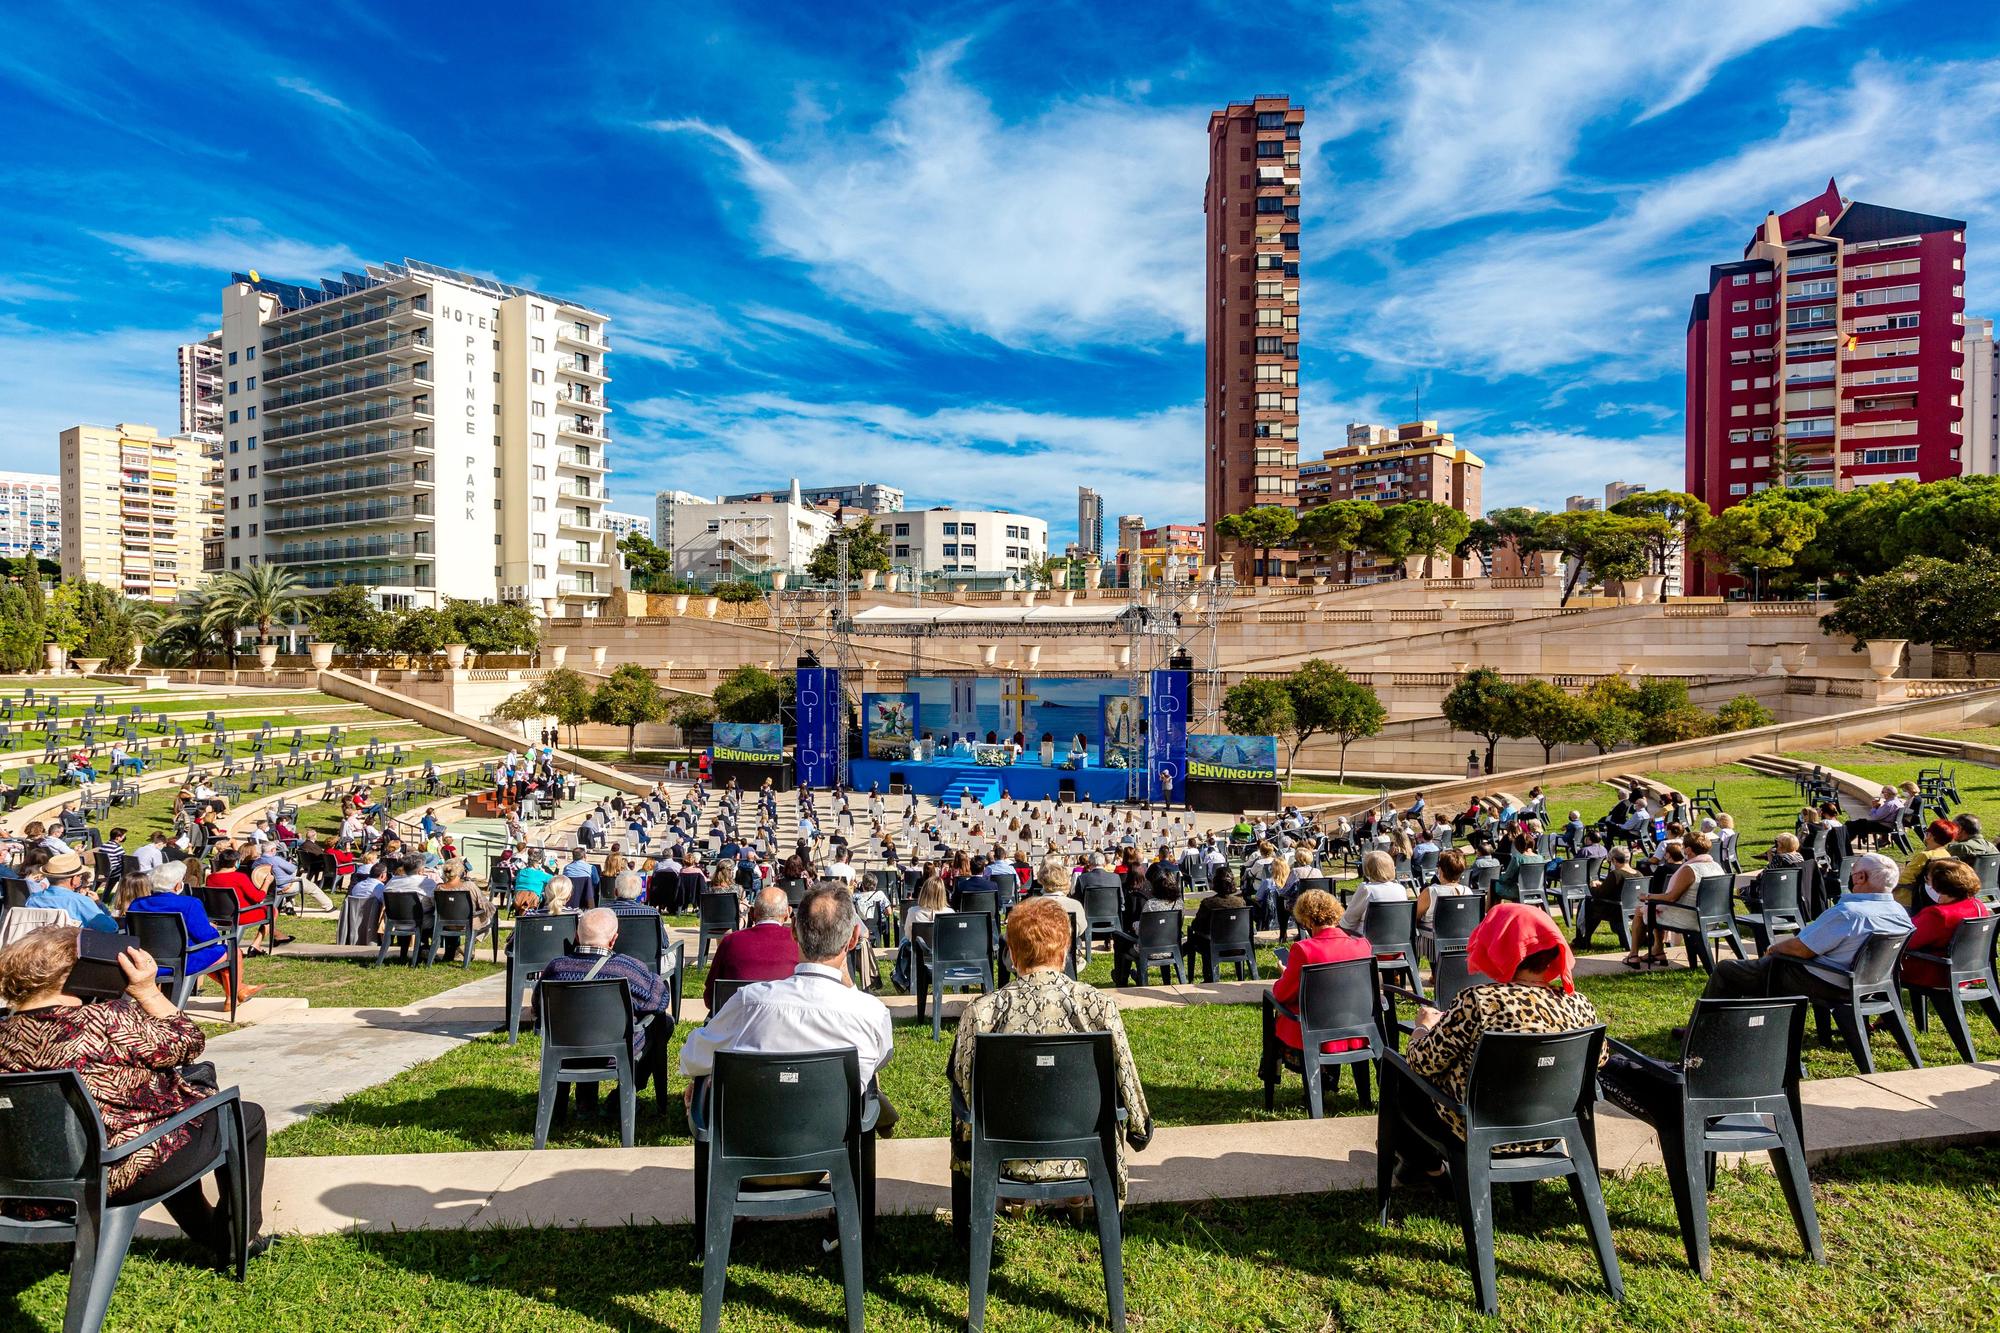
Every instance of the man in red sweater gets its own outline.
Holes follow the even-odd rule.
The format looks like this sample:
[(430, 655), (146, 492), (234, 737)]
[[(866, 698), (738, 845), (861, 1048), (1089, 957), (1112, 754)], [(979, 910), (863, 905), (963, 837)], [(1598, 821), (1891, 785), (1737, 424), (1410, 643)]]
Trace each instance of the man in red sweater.
[(791, 977), (800, 960), (796, 939), (791, 927), (792, 910), (784, 889), (773, 887), (760, 891), (752, 902), (749, 927), (728, 934), (718, 944), (704, 984), (704, 1003), (711, 1003), (715, 980), (768, 981)]

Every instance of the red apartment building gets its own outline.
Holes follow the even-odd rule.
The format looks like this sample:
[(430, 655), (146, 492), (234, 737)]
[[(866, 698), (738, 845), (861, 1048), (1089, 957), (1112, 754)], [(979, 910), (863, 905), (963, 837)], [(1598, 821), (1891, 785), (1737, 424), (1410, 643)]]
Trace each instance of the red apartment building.
[[(1211, 561), (1221, 561), (1222, 542), (1214, 527), (1220, 517), (1266, 504), (1296, 507), (1298, 480), (1299, 259), (1300, 137), (1305, 112), (1281, 96), (1263, 96), (1212, 114), (1209, 126), (1210, 161), (1204, 204), (1206, 219), (1206, 361), (1204, 434), (1207, 543)], [(1297, 552), (1244, 550), (1235, 552), (1235, 575), (1242, 581), (1288, 580), (1296, 575)]]
[[(1771, 485), (1851, 487), (1901, 479), (1931, 481), (1961, 474), (1964, 454), (1964, 221), (1843, 199), (1831, 180), (1823, 194), (1760, 223), (1739, 261), (1712, 266), (1707, 290), (1695, 296), (1686, 335), (1686, 488), (1717, 512)], [(1713, 592), (1718, 575), (1702, 570), (1699, 591)]]

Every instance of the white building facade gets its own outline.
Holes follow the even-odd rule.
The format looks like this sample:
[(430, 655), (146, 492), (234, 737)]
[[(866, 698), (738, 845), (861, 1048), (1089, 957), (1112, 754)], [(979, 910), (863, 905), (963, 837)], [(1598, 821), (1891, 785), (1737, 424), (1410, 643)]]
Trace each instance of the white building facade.
[(218, 330), (199, 342), (180, 345), (177, 352), (180, 392), (180, 434), (222, 435), (224, 420), (224, 381), (222, 373), (225, 358), (222, 349), (222, 333)]
[(2000, 475), (2000, 357), (1997, 353), (1992, 318), (1968, 318), (1964, 320), (1963, 344), (1965, 353), (1963, 404), (1964, 444), (1962, 450), (1962, 469), (1965, 474)]
[(224, 569), (276, 563), (293, 569), (311, 589), (361, 583), (385, 605), (439, 605), (445, 598), (523, 602), (551, 615), (596, 616), (612, 596), (616, 556), (603, 520), (609, 470), (605, 316), (559, 298), (410, 260), (302, 287), (239, 274), (223, 294)]
[(1043, 519), (1002, 510), (977, 510), (940, 507), (907, 511), (877, 520), (877, 526), (888, 535), (892, 563), (922, 572), (968, 573), (1013, 573), (1045, 561), (1048, 550), (1047, 525)]
[(831, 513), (794, 501), (717, 502), (680, 504), (673, 506), (673, 568), (679, 573), (704, 584), (770, 572), (803, 573), (815, 551), (838, 524)]
[(61, 553), (62, 484), (59, 475), (5, 471), (0, 471), (0, 558), (15, 559), (29, 555), (59, 561)]

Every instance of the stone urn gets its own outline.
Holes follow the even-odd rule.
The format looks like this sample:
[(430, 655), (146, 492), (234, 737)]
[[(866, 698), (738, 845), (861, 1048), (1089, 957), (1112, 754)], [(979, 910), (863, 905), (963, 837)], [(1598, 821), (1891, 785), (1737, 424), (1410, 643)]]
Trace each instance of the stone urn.
[(1025, 646), (1027, 668), (1031, 670), (1039, 668), (1042, 651), (1042, 647), (1039, 643)]
[(1642, 576), (1635, 581), (1640, 593), (1639, 602), (1659, 603), (1664, 586), (1664, 576), (1656, 574)]
[(447, 665), (449, 669), (456, 671), (465, 668), (468, 645), (460, 643), (445, 644), (444, 651)]
[(1783, 674), (1796, 675), (1804, 670), (1806, 654), (1810, 645), (1804, 642), (1781, 642), (1775, 645), (1777, 651), (1779, 666)]
[(880, 581), (881, 574), (879, 570), (869, 569), (861, 571), (861, 588), (865, 591), (872, 591), (876, 589)]
[(568, 649), (568, 645), (554, 645), (548, 649), (549, 664), (552, 669), (559, 669), (563, 667), (566, 660)]
[(902, 577), (899, 571), (891, 570), (885, 575), (885, 582), (886, 592), (895, 593), (899, 591)]
[(981, 645), (981, 653), (982, 663), (986, 666), (991, 667), (996, 665), (999, 646), (996, 642)]
[(557, 599), (553, 596), (545, 596), (540, 599), (543, 619), (552, 619), (556, 617), (557, 611)]
[(1119, 647), (1117, 659), (1120, 668), (1130, 668), (1132, 653), (1129, 645)]
[(50, 643), (45, 646), (45, 658), (49, 674), (62, 674), (65, 664), (65, 652), (58, 644)]
[(1076, 598), (1076, 591), (1067, 589), (1063, 591), (1061, 598), (1061, 605), (1064, 607), (1070, 607), (1074, 606)]
[(590, 658), (593, 669), (600, 670), (604, 667), (607, 653), (607, 645), (592, 645), (590, 652)]
[(106, 659), (102, 658), (74, 658), (73, 663), (75, 670), (84, 676), (93, 675), (102, 668)]
[(789, 571), (779, 570), (771, 573), (772, 589), (776, 591), (782, 591), (787, 587), (789, 580)]
[(1457, 661), (1452, 664), (1453, 673), (1455, 676), (1462, 677), (1470, 670), (1471, 664), (1469, 661)]
[(1444, 597), (1440, 599), (1440, 605), (1448, 617), (1456, 609), (1458, 601), (1457, 597)]
[(1622, 676), (1629, 677), (1636, 675), (1639, 668), (1639, 663), (1635, 661), (1619, 662), (1619, 671)]
[(1085, 565), (1084, 572), (1085, 588), (1093, 590), (1101, 588), (1104, 569), (1102, 564), (1093, 562)]
[(1032, 609), (1036, 606), (1038, 598), (1037, 592), (1033, 590), (1029, 590), (1023, 593), (1021, 603), (1024, 608), (1028, 609)]
[(719, 598), (710, 596), (705, 600), (703, 614), (708, 618), (712, 619), (716, 617), (721, 603)]
[(325, 671), (331, 668), (336, 646), (332, 643), (315, 643), (309, 646), (310, 661), (315, 671)]
[(1908, 641), (1888, 639), (1872, 639), (1866, 641), (1870, 668), (1879, 679), (1886, 680), (1894, 676), (1901, 664), (1903, 653)]
[(684, 616), (687, 612), (689, 598), (687, 594), (674, 594), (672, 600), (672, 615), (677, 616)]
[(279, 645), (272, 643), (262, 643), (257, 646), (256, 656), (261, 669), (267, 672), (274, 669), (279, 651)]
[(1778, 644), (1758, 645), (1749, 645), (1750, 665), (1753, 673), (1758, 675), (1781, 676), (1785, 673)]

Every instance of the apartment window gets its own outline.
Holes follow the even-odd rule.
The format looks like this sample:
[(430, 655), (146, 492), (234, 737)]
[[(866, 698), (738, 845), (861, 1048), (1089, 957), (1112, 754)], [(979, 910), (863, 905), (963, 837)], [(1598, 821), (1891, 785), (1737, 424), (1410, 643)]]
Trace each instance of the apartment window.
[(1919, 327), (1919, 315), (1914, 313), (1890, 316), (1885, 327), (1892, 329), (1913, 329)]
[(962, 535), (970, 537), (976, 535), (976, 524), (967, 522), (961, 525), (961, 529)]
[(944, 545), (942, 549), (943, 555), (949, 558), (956, 558), (959, 550), (958, 545), (954, 543)]
[(547, 508), (546, 498), (541, 496), (531, 497), (531, 506), (533, 512), (545, 512)]
[(1256, 144), (1256, 156), (1260, 158), (1282, 158), (1284, 154), (1284, 145), (1282, 141), (1262, 141)]
[(1260, 382), (1280, 382), (1284, 370), (1281, 366), (1274, 364), (1260, 364), (1255, 367), (1255, 379)]
[(237, 364), (238, 355), (236, 351), (232, 350), (227, 353), (227, 364), (232, 366)]
[(1732, 483), (1729, 489), (1729, 493), (1733, 496), (1739, 496), (1747, 494), (1747, 485), (1744, 483)]
[(1757, 297), (1754, 303), (1756, 309), (1760, 310), (1769, 309), (1772, 304), (1772, 298), (1768, 297)]
[(949, 522), (942, 525), (942, 531), (944, 536), (958, 536), (959, 526), (956, 522)]
[(230, 482), (236, 482), (239, 478), (239, 473), (237, 468), (231, 467), (228, 474)]
[(1767, 468), (1770, 464), (1770, 456), (1766, 454), (1755, 456), (1752, 461), (1752, 465), (1759, 468)]
[(253, 537), (257, 536), (259, 525), (254, 523), (248, 525), (248, 536)]
[(1745, 465), (1745, 460), (1740, 457), (1736, 457), (1729, 460), (1729, 465), (1731, 469), (1742, 469)]
[(531, 416), (540, 417), (546, 417), (546, 405), (541, 401), (535, 400), (530, 402), (530, 412)]
[(228, 444), (228, 451), (231, 455), (237, 453), (239, 446), (237, 441), (232, 440)]
[(1732, 302), (1731, 310), (1735, 313), (1745, 312), (1750, 308), (1750, 304), (1748, 300), (1737, 300)]
[(1753, 442), (1763, 442), (1772, 439), (1772, 430), (1769, 428), (1758, 428), (1751, 431), (1751, 438)]
[(246, 410), (246, 420), (255, 420), (257, 416), (257, 407), (251, 404)]
[(228, 415), (229, 424), (237, 424), (239, 419), (239, 415), (237, 410), (231, 409)]
[(536, 304), (531, 305), (532, 317), (535, 321), (542, 321), (545, 317), (545, 310), (541, 305)]
[(1731, 331), (1732, 338), (1745, 338), (1749, 336), (1749, 331), (1748, 326), (1734, 326)]
[(1858, 462), (1865, 465), (1874, 465), (1904, 463), (1913, 463), (1918, 460), (1919, 450), (1915, 447), (1901, 447), (1897, 448), (1883, 448), (1865, 449), (1859, 452)]
[(246, 451), (255, 451), (257, 448), (257, 438), (255, 435), (247, 436), (246, 445)]
[[(543, 465), (532, 465), (532, 479), (536, 481), (543, 481), (547, 480), (547, 468)], [(496, 475), (498, 475), (498, 469), (496, 469)]]
[(1743, 417), (1748, 415), (1748, 411), (1746, 406), (1742, 404), (1731, 405), (1730, 412), (1732, 417)]
[(545, 381), (545, 375), (543, 371), (539, 369), (531, 370), (531, 383), (538, 384), (543, 384)]
[(1730, 443), (1747, 443), (1749, 438), (1749, 432), (1746, 430), (1732, 430), (1729, 434)]
[(1748, 285), (1750, 279), (1748, 274), (1738, 274), (1733, 275), (1731, 280), (1733, 285)]
[[(540, 533), (533, 533), (531, 536), (531, 547), (537, 549), (545, 549), (547, 545), (547, 538), (546, 534)], [(498, 541), (498, 537), (496, 533), (496, 542)]]
[(245, 382), (245, 386), (246, 392), (254, 391), (256, 387), (256, 378), (254, 375), (246, 377)]
[(897, 545), (894, 550), (895, 556), (899, 558), (908, 558), (910, 554), (910, 548), (906, 545)]
[(1755, 332), (1757, 336), (1767, 336), (1771, 333), (1773, 325), (1767, 323), (1765, 324), (1759, 324), (1755, 326)]
[(1745, 378), (1736, 378), (1731, 380), (1731, 387), (1733, 391), (1741, 391), (1749, 388), (1749, 381)]
[(238, 391), (238, 382), (231, 379), (228, 383), (226, 391), (227, 395), (234, 396)]
[(538, 448), (544, 448), (547, 444), (547, 439), (546, 434), (539, 432), (531, 434), (531, 442), (533, 447)]

